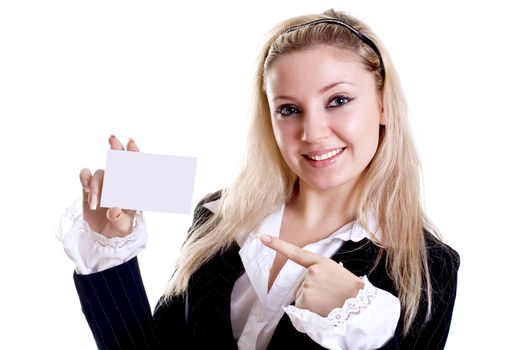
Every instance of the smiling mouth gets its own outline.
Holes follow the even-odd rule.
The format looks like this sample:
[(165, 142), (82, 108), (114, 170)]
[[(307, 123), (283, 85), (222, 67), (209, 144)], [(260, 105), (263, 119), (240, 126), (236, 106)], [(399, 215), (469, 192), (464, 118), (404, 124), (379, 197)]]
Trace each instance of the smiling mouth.
[(332, 150), (325, 153), (312, 155), (313, 154), (303, 154), (304, 157), (310, 160), (317, 161), (321, 161), (333, 158), (335, 157), (345, 149), (347, 148), (345, 147), (340, 147), (342, 148), (337, 148)]

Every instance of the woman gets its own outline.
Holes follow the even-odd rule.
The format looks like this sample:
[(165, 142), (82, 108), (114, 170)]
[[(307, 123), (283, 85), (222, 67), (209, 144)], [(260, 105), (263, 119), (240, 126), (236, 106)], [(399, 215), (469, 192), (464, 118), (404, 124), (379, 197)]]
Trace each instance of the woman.
[[(246, 162), (231, 187), (204, 198), (196, 207), (193, 223), (168, 288), (152, 317), (140, 277), (136, 255), (144, 245), (145, 236), (140, 215), (117, 208), (106, 210), (97, 206), (104, 173), (82, 169), (80, 177), (84, 190), (84, 217), (64, 239), (67, 253), (77, 262), (77, 272), (74, 277), (84, 312), (100, 348), (231, 348), (436, 349), (444, 347), (450, 324), (455, 296), (459, 255), (442, 242), (423, 211), (419, 199), (418, 160), (408, 131), (404, 101), (392, 63), (376, 36), (361, 22), (342, 13), (331, 10), (319, 15), (297, 17), (279, 24), (264, 47), (258, 64), (255, 101)], [(113, 135), (109, 140), (112, 149), (125, 149)], [(129, 152), (139, 150), (131, 139), (126, 148)]]

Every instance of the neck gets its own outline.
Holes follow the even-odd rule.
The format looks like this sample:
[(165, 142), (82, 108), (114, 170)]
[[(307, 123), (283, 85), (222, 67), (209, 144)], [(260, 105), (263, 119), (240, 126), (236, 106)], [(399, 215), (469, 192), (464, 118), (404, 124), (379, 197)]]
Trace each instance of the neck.
[(330, 222), (344, 224), (354, 220), (356, 216), (357, 186), (353, 183), (344, 184), (336, 188), (321, 190), (312, 187), (300, 180), (299, 181), (296, 191), (289, 204), (290, 209), (294, 211), (302, 220), (304, 224), (311, 227), (316, 225), (320, 222)]

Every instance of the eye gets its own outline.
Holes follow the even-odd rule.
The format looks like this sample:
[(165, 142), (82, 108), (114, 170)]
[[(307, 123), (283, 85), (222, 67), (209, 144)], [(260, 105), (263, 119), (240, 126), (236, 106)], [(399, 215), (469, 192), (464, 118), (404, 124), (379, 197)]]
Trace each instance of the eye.
[(296, 114), (300, 112), (298, 108), (296, 106), (288, 104), (289, 105), (283, 105), (279, 107), (276, 111), (276, 114), (283, 116), (289, 116), (293, 114)]
[(328, 105), (328, 107), (337, 107), (346, 104), (354, 99), (343, 95), (338, 95), (333, 98)]

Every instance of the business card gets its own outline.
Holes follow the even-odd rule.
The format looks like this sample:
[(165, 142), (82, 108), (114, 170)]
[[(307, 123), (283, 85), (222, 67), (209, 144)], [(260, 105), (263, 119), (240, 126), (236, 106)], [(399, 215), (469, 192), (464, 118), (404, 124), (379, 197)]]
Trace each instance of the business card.
[(189, 214), (191, 209), (197, 158), (193, 157), (114, 150), (108, 150), (100, 207), (117, 207), (125, 209)]

